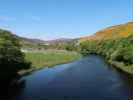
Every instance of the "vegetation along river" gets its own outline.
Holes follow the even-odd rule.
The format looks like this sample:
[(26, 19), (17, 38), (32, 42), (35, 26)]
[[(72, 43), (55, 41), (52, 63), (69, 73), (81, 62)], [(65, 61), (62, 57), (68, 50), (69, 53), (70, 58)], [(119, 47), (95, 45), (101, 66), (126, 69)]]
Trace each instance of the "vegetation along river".
[(10, 95), (10, 99), (17, 100), (133, 100), (133, 79), (127, 75), (123, 74), (125, 73), (120, 72), (108, 65), (102, 57), (101, 57), (93, 55), (90, 56), (71, 63), (66, 64), (58, 65), (52, 68), (46, 68), (35, 72), (30, 75), (24, 77), (20, 80), (24, 80), (23, 84), (25, 84), (21, 87), (20, 91), (17, 91), (16, 97), (15, 94), (9, 93)]

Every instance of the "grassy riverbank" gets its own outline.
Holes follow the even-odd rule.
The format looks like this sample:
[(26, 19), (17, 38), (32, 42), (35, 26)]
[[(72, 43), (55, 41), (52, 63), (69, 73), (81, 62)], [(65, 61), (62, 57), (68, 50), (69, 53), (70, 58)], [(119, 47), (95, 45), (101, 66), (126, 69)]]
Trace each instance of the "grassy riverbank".
[(60, 64), (71, 62), (80, 58), (81, 56), (81, 55), (75, 52), (71, 52), (58, 50), (46, 50), (48, 51), (34, 52), (27, 52), (25, 53), (26, 57), (26, 60), (31, 62), (32, 64), (32, 68), (28, 70), (25, 70), (20, 72), (21, 74), (27, 72), (29, 72), (33, 70), (37, 70), (45, 67), (51, 67), (55, 65)]

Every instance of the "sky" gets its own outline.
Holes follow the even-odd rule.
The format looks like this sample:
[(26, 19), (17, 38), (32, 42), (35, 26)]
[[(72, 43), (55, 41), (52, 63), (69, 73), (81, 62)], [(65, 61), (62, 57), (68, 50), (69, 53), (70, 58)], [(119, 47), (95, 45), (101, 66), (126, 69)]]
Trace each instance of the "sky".
[(133, 0), (0, 0), (0, 28), (5, 29), (7, 29), (20, 36), (22, 36), (30, 38), (36, 38), (46, 40), (48, 40), (60, 38), (74, 38), (91, 35), (100, 30), (109, 26), (120, 24), (133, 21)]

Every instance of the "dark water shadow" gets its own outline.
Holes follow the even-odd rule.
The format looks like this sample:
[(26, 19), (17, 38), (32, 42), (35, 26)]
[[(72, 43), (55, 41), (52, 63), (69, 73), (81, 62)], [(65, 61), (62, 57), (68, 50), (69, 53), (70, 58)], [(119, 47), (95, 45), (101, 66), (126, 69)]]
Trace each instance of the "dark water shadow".
[(14, 98), (18, 97), (21, 93), (23, 90), (25, 86), (25, 82), (27, 81), (24, 80), (20, 80), (16, 82), (11, 84), (10, 82), (10, 85), (8, 81), (3, 81), (5, 80), (2, 81), (1, 79), (0, 84), (0, 100), (14, 100)]
[(133, 90), (133, 75), (130, 74), (125, 72), (118, 68), (108, 63), (108, 61), (102, 56), (95, 54), (90, 55), (92, 56), (96, 56), (100, 58), (103, 62), (103, 63), (107, 68), (113, 72), (117, 73), (117, 75), (119, 78), (123, 83), (124, 84), (126, 84), (124, 85), (128, 87), (125, 87), (131, 90)]
[(108, 69), (111, 70), (113, 70), (111, 71), (117, 73), (117, 75), (119, 78), (123, 83), (124, 84), (126, 84), (124, 85), (128, 87), (125, 87), (133, 90), (133, 75), (129, 74), (130, 73), (125, 72), (122, 70), (108, 63), (108, 61), (102, 56), (98, 56), (104, 61), (104, 65), (107, 66)]
[[(116, 70), (121, 80), (122, 81), (123, 81), (124, 85), (125, 83), (127, 87), (128, 85), (128, 87), (133, 89), (133, 75), (129, 74), (125, 72), (124, 72), (118, 68), (112, 68), (115, 72)], [(112, 67), (113, 67), (113, 66), (112, 65)]]

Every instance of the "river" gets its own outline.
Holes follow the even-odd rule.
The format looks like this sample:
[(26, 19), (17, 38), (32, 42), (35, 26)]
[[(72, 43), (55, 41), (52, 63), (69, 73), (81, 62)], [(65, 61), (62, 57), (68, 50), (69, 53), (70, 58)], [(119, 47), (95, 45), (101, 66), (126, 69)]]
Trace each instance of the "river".
[(20, 91), (17, 91), (17, 94), (10, 94), (10, 100), (61, 100), (133, 100), (133, 78), (132, 78), (125, 74), (118, 71), (114, 68), (108, 65), (103, 58), (99, 56), (92, 55), (90, 56), (71, 63), (59, 65), (56, 66), (51, 68), (46, 68), (35, 72), (30, 75), (24, 77), (20, 80), (25, 80), (24, 85)]

